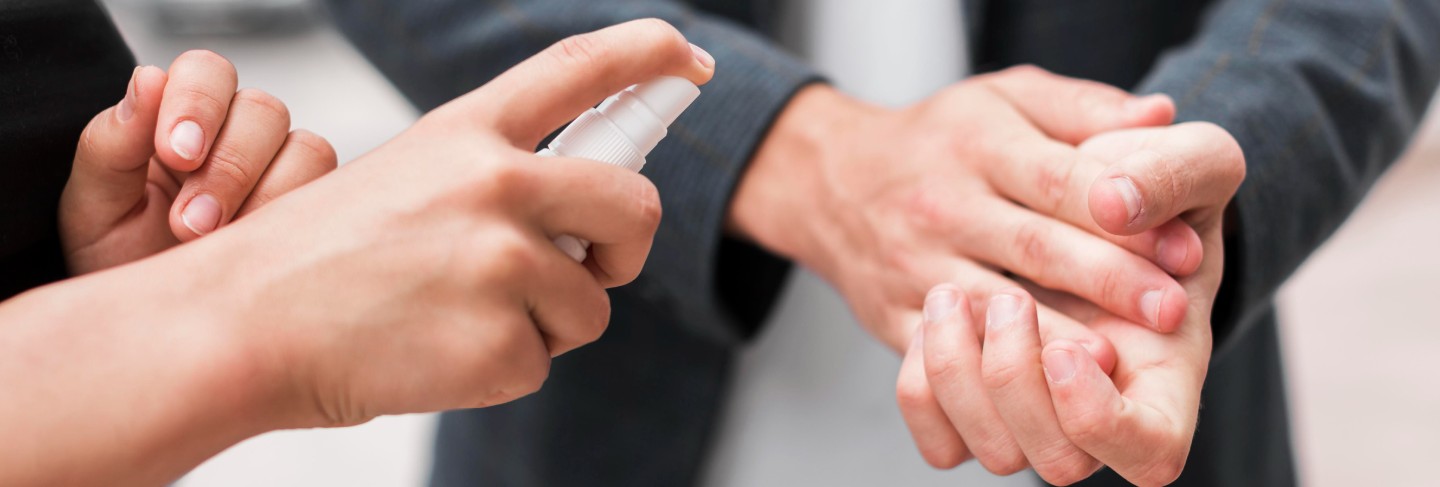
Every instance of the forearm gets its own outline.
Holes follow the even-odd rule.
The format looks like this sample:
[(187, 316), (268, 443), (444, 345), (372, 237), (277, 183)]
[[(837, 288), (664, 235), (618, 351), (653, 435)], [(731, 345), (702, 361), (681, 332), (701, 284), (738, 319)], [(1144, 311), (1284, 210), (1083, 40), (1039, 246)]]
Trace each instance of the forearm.
[(1235, 327), (1245, 325), (1256, 311), (1263, 311), (1280, 285), (1344, 220), (1376, 180), (1404, 149), (1434, 90), (1440, 64), (1440, 33), (1432, 28), (1440, 19), (1440, 4), (1416, 1), (1314, 0), (1279, 3), (1245, 0), (1221, 2), (1193, 43), (1162, 60), (1140, 90), (1170, 93), (1178, 102), (1178, 121), (1210, 120), (1231, 132), (1245, 151), (1249, 176), (1232, 203), (1234, 235), (1227, 241), (1227, 275), (1216, 310), (1217, 345)]
[(173, 480), (223, 449), (255, 434), (281, 426), (264, 408), (253, 407), (266, 401), (255, 360), (236, 337), (226, 335), (214, 320), (223, 315), (215, 282), (207, 282), (167, 256), (37, 289), (0, 304), (0, 382), (6, 395), (0, 409), (0, 485), (160, 485)]

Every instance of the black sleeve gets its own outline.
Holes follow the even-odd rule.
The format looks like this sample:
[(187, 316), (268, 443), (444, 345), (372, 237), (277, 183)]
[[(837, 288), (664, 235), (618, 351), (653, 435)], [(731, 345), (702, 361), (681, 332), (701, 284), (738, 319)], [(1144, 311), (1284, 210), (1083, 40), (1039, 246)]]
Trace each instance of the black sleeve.
[(1215, 312), (1217, 351), (1223, 350), (1224, 338), (1265, 312), (1275, 291), (1355, 208), (1378, 177), (1396, 160), (1416, 129), (1440, 78), (1440, 2), (1429, 0), (1227, 0), (1218, 3), (1193, 41), (1162, 59), (1139, 91), (1168, 93), (1178, 101), (1178, 121), (1211, 121), (1227, 129), (1241, 143), (1247, 160), (1248, 176), (1232, 203), (1235, 230), (1226, 245), (1225, 277)]
[(68, 175), (80, 133), (94, 115), (122, 99), (135, 61), (106, 13), (94, 0), (0, 0), (0, 299), (6, 299), (25, 290), (64, 278), (66, 274), (58, 240), (57, 223), (58, 201)]

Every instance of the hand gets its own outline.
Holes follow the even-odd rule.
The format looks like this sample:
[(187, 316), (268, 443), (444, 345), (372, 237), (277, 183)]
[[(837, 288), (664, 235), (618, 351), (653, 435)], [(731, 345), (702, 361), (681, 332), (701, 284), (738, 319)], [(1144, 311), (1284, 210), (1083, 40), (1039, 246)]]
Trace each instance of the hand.
[(259, 208), (269, 201), (336, 168), (336, 155), (326, 140), (307, 131), (291, 131), (287, 105), (265, 92), (251, 89), (236, 91), (236, 70), (226, 59), (208, 51), (190, 51), (178, 57), (167, 72), (154, 67), (137, 67), (122, 102), (96, 116), (83, 132), (60, 206), (60, 232), (68, 266), (77, 275), (100, 270), (147, 257), (210, 232)]
[[(0, 484), (57, 485), (164, 484), (221, 450), (253, 435), (280, 428), (350, 425), (381, 415), (490, 405), (514, 399), (540, 387), (552, 357), (599, 337), (609, 317), (605, 288), (625, 284), (640, 272), (661, 214), (656, 189), (640, 175), (593, 161), (537, 157), (531, 153), (541, 138), (609, 95), (633, 83), (671, 74), (702, 84), (713, 75), (713, 61), (665, 23), (647, 19), (565, 40), (460, 99), (430, 112), (409, 130), (358, 160), (227, 225), (224, 230), (132, 264), (57, 283), (0, 303), (0, 380), (8, 394), (40, 401), (0, 401), (0, 429), (10, 441), (0, 444)], [(588, 260), (578, 264), (552, 244), (557, 235), (574, 235), (594, 242)]]
[[(919, 315), (925, 292), (937, 282), (956, 282), (973, 291), (990, 291), (1017, 286), (1000, 274), (1002, 269), (1081, 296), (1125, 317), (1165, 331), (1174, 330), (1185, 313), (1185, 292), (1168, 273), (1182, 276), (1194, 271), (1202, 255), (1195, 231), (1178, 221), (1127, 237), (1115, 236), (1097, 227), (1086, 208), (1089, 185), (1107, 165), (1072, 147), (1091, 135), (1120, 128), (1169, 124), (1174, 109), (1168, 98), (1137, 98), (1105, 85), (1062, 78), (1027, 67), (963, 81), (910, 108), (893, 112), (864, 105), (821, 85), (805, 89), (791, 102), (740, 183), (731, 211), (731, 229), (812, 269), (837, 288), (869, 331), (897, 351), (903, 351)], [(1042, 307), (1042, 324), (1078, 324)], [(984, 300), (974, 303), (976, 312), (984, 311)]]
[[(661, 213), (657, 190), (645, 177), (588, 160), (538, 157), (532, 153), (541, 139), (599, 101), (629, 85), (664, 75), (682, 76), (702, 85), (713, 75), (713, 67), (670, 25), (648, 19), (566, 39), (467, 95), (432, 111), (395, 139), (328, 176), (275, 201), (202, 243), (213, 244), (189, 254), (209, 263), (221, 255), (234, 259), (221, 295), (241, 306), (219, 314), (243, 318), (244, 342), (263, 345), (274, 369), (298, 395), (284, 402), (301, 406), (299, 426), (356, 424), (378, 415), (490, 406), (534, 392), (545, 379), (551, 358), (597, 339), (606, 327), (610, 307), (605, 289), (631, 282), (643, 268)], [(574, 235), (594, 244), (587, 260), (578, 264), (552, 243), (559, 235)]]
[[(1103, 463), (1131, 482), (1141, 485), (1163, 485), (1174, 481), (1182, 471), (1193, 438), (1201, 392), (1211, 352), (1210, 315), (1223, 268), (1222, 215), (1244, 175), (1244, 158), (1233, 138), (1212, 124), (1187, 124), (1161, 129), (1138, 129), (1104, 134), (1087, 141), (1080, 149), (1105, 161), (1119, 161), (1096, 180), (1089, 194), (1091, 208), (1100, 226), (1131, 235), (1179, 217), (1199, 233), (1206, 256), (1195, 274), (1180, 280), (1190, 297), (1185, 323), (1173, 334), (1148, 331), (1076, 297), (1029, 285), (1037, 297), (1063, 314), (1083, 322), (1115, 347), (1114, 369), (1110, 372), (1083, 346), (1066, 339), (1047, 339), (1035, 311), (1038, 305), (1021, 289), (1004, 290), (990, 297), (983, 339), (975, 339), (966, 301), (955, 285), (941, 285), (932, 291), (925, 307), (925, 323), (901, 370), (901, 388), (918, 397), (901, 403), (930, 405), (905, 409), (907, 421), (927, 459), (948, 458), (979, 439), (1008, 446), (1001, 453), (975, 448), (976, 452), (1011, 459), (1021, 455), (1047, 483), (1066, 485), (1088, 477)], [(1005, 426), (1001, 440), (988, 439), (973, 432), (993, 430), (997, 423)], [(961, 388), (979, 382), (982, 388)]]

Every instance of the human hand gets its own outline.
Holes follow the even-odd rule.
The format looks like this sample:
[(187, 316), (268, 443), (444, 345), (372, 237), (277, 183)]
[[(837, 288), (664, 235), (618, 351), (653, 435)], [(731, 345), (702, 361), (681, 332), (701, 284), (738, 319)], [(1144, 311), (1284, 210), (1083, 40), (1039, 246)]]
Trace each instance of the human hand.
[[(713, 60), (665, 23), (647, 19), (568, 39), (453, 102), (431, 112), (404, 133), (345, 167), (285, 195), (215, 232), (138, 262), (44, 286), (0, 304), (0, 380), (11, 395), (42, 400), (0, 402), (0, 428), (16, 447), (0, 450), (0, 483), (30, 485), (164, 485), (209, 457), (246, 438), (275, 429), (357, 424), (378, 415), (485, 406), (513, 399), (540, 387), (552, 357), (598, 337), (609, 318), (605, 288), (625, 284), (639, 273), (661, 214), (655, 187), (640, 175), (595, 161), (537, 157), (532, 152), (542, 137), (606, 97), (633, 83), (673, 74), (703, 85), (713, 75)], [(575, 262), (552, 243), (559, 234), (585, 238), (595, 243), (585, 263)]]
[[(595, 161), (533, 155), (539, 140), (599, 101), (630, 85), (664, 75), (681, 76), (703, 85), (714, 70), (670, 25), (648, 19), (569, 38), (470, 93), (425, 115), (411, 128), (374, 151), (201, 240), (174, 250), (182, 260), (215, 266), (197, 287), (209, 290), (198, 305), (212, 316), (233, 317), (222, 329), (236, 337), (224, 342), (247, 344), (244, 363), (261, 364), (253, 376), (267, 379), (269, 403), (292, 405), (286, 427), (352, 425), (380, 415), (487, 406), (507, 402), (536, 390), (546, 377), (551, 358), (600, 337), (608, 322), (609, 302), (605, 289), (630, 282), (641, 271), (661, 216), (657, 189), (642, 176)], [(551, 242), (559, 235), (572, 235), (594, 243), (587, 261), (576, 263)]]
[[(973, 291), (991, 291), (1017, 286), (1000, 272), (1010, 271), (1045, 285), (1077, 294), (1127, 318), (1166, 331), (1175, 329), (1185, 312), (1185, 292), (1170, 274), (1182, 276), (1194, 271), (1203, 253), (1194, 231), (1179, 221), (1128, 236), (1116, 236), (1097, 227), (1087, 208), (1088, 188), (1105, 164), (1073, 147), (1092, 135), (1114, 129), (1169, 124), (1174, 108), (1167, 98), (1135, 98), (1115, 88), (1051, 75), (1035, 68), (1018, 68), (961, 82), (910, 108), (894, 111), (867, 106), (820, 85), (803, 90), (781, 116), (739, 186), (730, 212), (732, 230), (812, 269), (837, 288), (869, 331), (898, 352), (904, 352), (927, 290), (938, 282), (956, 282)], [(1042, 306), (1042, 324), (1084, 328)], [(984, 312), (985, 300), (972, 303), (977, 313)]]
[(1106, 161), (1118, 161), (1097, 178), (1089, 194), (1091, 208), (1099, 225), (1130, 235), (1178, 217), (1196, 230), (1204, 246), (1204, 259), (1195, 273), (1180, 280), (1189, 296), (1185, 321), (1175, 333), (1161, 334), (1102, 310), (1083, 299), (1025, 283), (1040, 301), (1102, 335), (1115, 348), (1114, 371), (1106, 369), (1111, 359), (1098, 360), (1083, 346), (1065, 338), (1048, 339), (1036, 317), (1037, 303), (1023, 290), (1009, 289), (987, 297), (990, 302), (982, 339), (973, 338), (980, 328), (972, 323), (962, 291), (951, 283), (936, 287), (926, 302), (924, 324), (903, 365), (899, 385), (905, 417), (925, 458), (940, 467), (951, 467), (973, 454), (1007, 474), (1028, 464), (1048, 483), (1066, 485), (1090, 476), (1102, 463), (1139, 486), (1173, 483), (1183, 469), (1194, 434), (1201, 392), (1212, 348), (1210, 314), (1223, 271), (1222, 216), (1245, 173), (1244, 158), (1234, 139), (1214, 125), (1193, 123), (1164, 128), (1127, 130), (1100, 135), (1084, 143), (1080, 149)]
[(78, 275), (141, 259), (206, 234), (259, 208), (267, 202), (336, 168), (336, 153), (324, 139), (307, 131), (291, 131), (287, 105), (269, 94), (255, 89), (236, 90), (236, 70), (229, 61), (210, 51), (189, 51), (176, 58), (168, 72), (151, 66), (137, 68), (121, 103), (98, 114), (84, 130), (60, 204), (59, 229), (69, 270)]

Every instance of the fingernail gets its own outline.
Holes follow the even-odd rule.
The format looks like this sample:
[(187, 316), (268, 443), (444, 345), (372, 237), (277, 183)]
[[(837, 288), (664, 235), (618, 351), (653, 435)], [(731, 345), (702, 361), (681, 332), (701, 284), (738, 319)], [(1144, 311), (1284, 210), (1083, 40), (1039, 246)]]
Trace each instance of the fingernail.
[(171, 147), (174, 152), (185, 160), (195, 160), (203, 150), (204, 140), (204, 133), (198, 124), (192, 121), (186, 120), (176, 125), (172, 131), (170, 138)]
[(987, 329), (997, 330), (1009, 325), (1014, 322), (1019, 312), (1020, 302), (1016, 296), (1007, 294), (999, 294), (991, 298), (987, 312)]
[(1160, 319), (1160, 309), (1164, 294), (1163, 290), (1156, 289), (1145, 292), (1140, 299), (1140, 305), (1142, 313), (1144, 313), (1146, 318), (1154, 328), (1158, 328)]
[(1131, 179), (1125, 176), (1118, 176), (1110, 179), (1110, 183), (1121, 197), (1126, 207), (1127, 213), (1127, 225), (1134, 222), (1140, 215), (1142, 207), (1139, 193), (1137, 188)]
[(948, 288), (942, 288), (930, 292), (925, 301), (923, 313), (925, 318), (928, 322), (937, 323), (951, 316), (956, 310), (958, 306), (958, 298), (957, 293), (954, 289)]
[(134, 116), (134, 106), (136, 94), (135, 93), (138, 74), (141, 68), (137, 66), (132, 73), (132, 77), (130, 82), (127, 86), (126, 94), (117, 107), (116, 114), (118, 120), (123, 123), (131, 120)]
[(1188, 257), (1188, 240), (1182, 236), (1173, 234), (1164, 237), (1158, 240), (1156, 254), (1159, 265), (1172, 274), (1177, 273), (1179, 269), (1183, 266)]
[(1042, 356), (1042, 363), (1045, 374), (1050, 382), (1059, 384), (1067, 382), (1074, 377), (1076, 370), (1076, 360), (1074, 354), (1068, 350), (1060, 349), (1053, 349), (1044, 352)]
[(690, 47), (694, 56), (699, 63), (706, 68), (713, 68), (715, 65), (715, 60), (712, 55), (695, 44), (691, 43)]
[(200, 194), (192, 199), (181, 213), (182, 221), (187, 228), (199, 235), (203, 235), (212, 231), (218, 226), (221, 214), (221, 209), (217, 200), (209, 194)]

